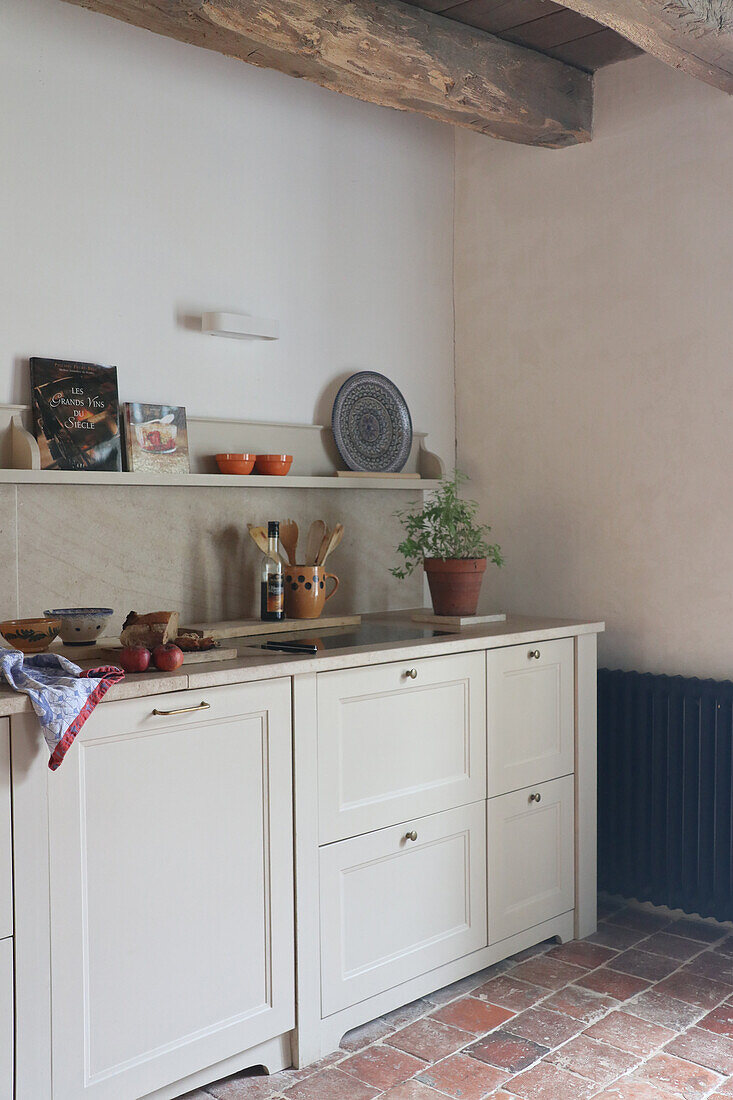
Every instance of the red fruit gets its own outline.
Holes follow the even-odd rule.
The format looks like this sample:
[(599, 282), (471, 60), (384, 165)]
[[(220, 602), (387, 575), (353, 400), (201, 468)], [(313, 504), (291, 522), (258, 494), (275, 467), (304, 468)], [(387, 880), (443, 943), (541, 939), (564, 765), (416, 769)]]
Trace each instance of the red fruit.
[(151, 654), (149, 650), (142, 646), (133, 646), (120, 649), (119, 663), (125, 672), (132, 673), (140, 673), (144, 672), (148, 669), (151, 658)]
[(152, 654), (153, 662), (158, 670), (165, 671), (172, 671), (183, 665), (184, 655), (181, 649), (174, 644), (170, 643), (165, 645), (159, 645), (155, 647)]

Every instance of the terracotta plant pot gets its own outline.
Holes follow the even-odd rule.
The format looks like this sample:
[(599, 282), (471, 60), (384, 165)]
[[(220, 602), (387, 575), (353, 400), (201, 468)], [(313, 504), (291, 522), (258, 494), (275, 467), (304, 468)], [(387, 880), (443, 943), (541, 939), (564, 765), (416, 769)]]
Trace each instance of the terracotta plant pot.
[(442, 559), (433, 558), (424, 560), (424, 567), (427, 577), (435, 615), (456, 616), (475, 615), (482, 582), (487, 563), (486, 558), (474, 559)]

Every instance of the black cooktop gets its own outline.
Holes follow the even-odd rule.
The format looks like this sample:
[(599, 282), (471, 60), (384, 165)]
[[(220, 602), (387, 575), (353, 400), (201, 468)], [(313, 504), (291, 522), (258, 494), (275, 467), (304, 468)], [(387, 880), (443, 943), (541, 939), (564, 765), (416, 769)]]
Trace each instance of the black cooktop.
[(378, 645), (391, 642), (423, 640), (447, 636), (452, 632), (436, 630), (416, 624), (394, 624), (387, 622), (367, 621), (357, 625), (319, 630), (317, 622), (309, 629), (258, 636), (256, 640), (252, 638), (252, 644), (262, 645), (267, 642), (294, 641), (317, 645), (320, 651), (345, 649), (359, 646)]

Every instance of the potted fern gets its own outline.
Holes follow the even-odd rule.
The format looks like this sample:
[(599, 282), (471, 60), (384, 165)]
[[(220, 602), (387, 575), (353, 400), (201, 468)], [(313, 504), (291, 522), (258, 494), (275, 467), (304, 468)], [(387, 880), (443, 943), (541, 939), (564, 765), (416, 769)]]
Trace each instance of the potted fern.
[(477, 522), (478, 503), (459, 497), (459, 486), (468, 479), (456, 469), (453, 477), (443, 479), (438, 489), (420, 507), (415, 506), (395, 513), (404, 530), (405, 537), (397, 549), (404, 559), (404, 565), (390, 569), (394, 576), (403, 579), (412, 573), (422, 562), (427, 576), (435, 615), (466, 616), (475, 614), (484, 573), (489, 560), (500, 567), (503, 563), (500, 547), (488, 541), (490, 527)]

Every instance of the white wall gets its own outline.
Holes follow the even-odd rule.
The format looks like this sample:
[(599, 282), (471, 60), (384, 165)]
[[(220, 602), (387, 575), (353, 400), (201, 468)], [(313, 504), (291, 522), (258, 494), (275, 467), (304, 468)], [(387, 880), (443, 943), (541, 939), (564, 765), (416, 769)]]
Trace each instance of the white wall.
[[(122, 398), (186, 404), (191, 414), (308, 422), (328, 417), (337, 380), (357, 369), (375, 369), (392, 377), (406, 394), (416, 428), (430, 431), (430, 445), (450, 457), (453, 445), (452, 243), (453, 131), (429, 120), (364, 104), (286, 77), (165, 39), (55, 0), (2, 0), (0, 7), (0, 401), (28, 401), (26, 357), (34, 354), (118, 364)], [(189, 330), (190, 318), (213, 307), (279, 318), (283, 337), (278, 343), (223, 341)]]
[(506, 554), (508, 566), (485, 582), (484, 602), (517, 610), (605, 618), (608, 632), (601, 642), (601, 660), (614, 667), (733, 678), (733, 99), (645, 57), (597, 73), (595, 138), (589, 145), (556, 152), (522, 148), (457, 132), (456, 316), (459, 464), (469, 472)]

